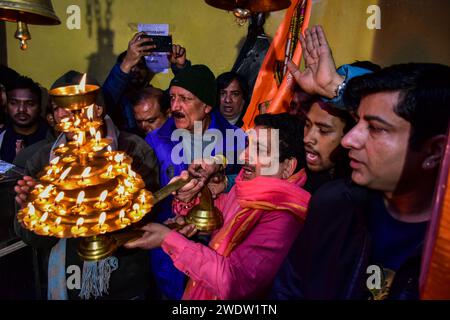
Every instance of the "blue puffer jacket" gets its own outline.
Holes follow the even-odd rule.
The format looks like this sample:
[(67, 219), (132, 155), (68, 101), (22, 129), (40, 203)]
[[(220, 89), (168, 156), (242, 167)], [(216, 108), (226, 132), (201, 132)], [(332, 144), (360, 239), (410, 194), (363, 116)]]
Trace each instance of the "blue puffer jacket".
[[(160, 186), (162, 187), (168, 184), (173, 177), (179, 175), (183, 170), (187, 170), (188, 164), (174, 164), (171, 158), (172, 149), (180, 142), (171, 140), (172, 134), (176, 128), (173, 118), (169, 118), (162, 127), (148, 134), (146, 138), (147, 143), (152, 147), (156, 154), (159, 163), (160, 173)], [(186, 279), (185, 275), (176, 269), (171, 259), (161, 248), (150, 250), (151, 260), (151, 267), (156, 279), (158, 287), (167, 298), (172, 300), (177, 299), (181, 299), (185, 287)], [(218, 129), (223, 135), (223, 153), (225, 156), (228, 149), (233, 148), (235, 157), (235, 163), (227, 166), (226, 174), (237, 174), (241, 168), (236, 161), (239, 152), (245, 148), (244, 144), (238, 145), (234, 144), (233, 141), (226, 141), (226, 129), (241, 130), (241, 129), (232, 125), (215, 109), (211, 113), (211, 122), (208, 129)], [(172, 196), (170, 196), (160, 203), (159, 210), (157, 216), (157, 221), (162, 222), (174, 216), (171, 208)]]

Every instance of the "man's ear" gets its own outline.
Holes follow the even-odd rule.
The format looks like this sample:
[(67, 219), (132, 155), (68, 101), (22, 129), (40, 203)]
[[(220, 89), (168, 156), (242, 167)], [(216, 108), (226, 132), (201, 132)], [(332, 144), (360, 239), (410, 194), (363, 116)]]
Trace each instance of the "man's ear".
[(428, 170), (438, 168), (443, 158), (446, 146), (447, 140), (447, 135), (437, 135), (430, 139), (425, 143), (424, 149), (425, 153), (425, 157), (422, 164), (422, 169)]
[(297, 166), (297, 159), (293, 157), (292, 158), (286, 159), (280, 164), (281, 168), (281, 178), (283, 179), (287, 179), (293, 175)]
[(56, 123), (55, 124), (55, 120), (53, 114), (46, 114), (46, 119), (48, 124), (52, 127), (54, 127)]
[(212, 111), (212, 107), (208, 105), (205, 104), (205, 113), (208, 114)]

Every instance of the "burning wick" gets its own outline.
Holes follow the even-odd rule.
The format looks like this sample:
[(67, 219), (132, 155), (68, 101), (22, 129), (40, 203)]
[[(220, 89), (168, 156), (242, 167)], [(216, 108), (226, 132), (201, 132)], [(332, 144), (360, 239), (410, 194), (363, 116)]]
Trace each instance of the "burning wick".
[(93, 121), (94, 110), (94, 106), (92, 103), (88, 108), (86, 113), (87, 115), (87, 117), (89, 121)]
[(99, 144), (101, 139), (101, 135), (100, 132), (97, 132), (95, 135), (95, 142), (97, 146)]
[(124, 160), (124, 155), (121, 153), (114, 156), (114, 158), (115, 162), (119, 164), (120, 167), (122, 164), (123, 158)]
[(80, 207), (84, 200), (85, 194), (85, 192), (83, 191), (81, 191), (78, 196), (77, 199), (76, 204), (77, 208), (81, 208)]
[(86, 177), (90, 174), (91, 168), (92, 167), (86, 167), (82, 173), (81, 176), (81, 182), (84, 182), (84, 178), (88, 178)]
[(83, 226), (82, 226), (84, 222), (84, 218), (81, 217), (77, 220), (76, 225), (77, 226), (72, 227), (71, 230), (72, 234), (76, 236), (80, 235), (86, 232), (87, 230), (87, 228)]
[(57, 217), (53, 225), (50, 229), (50, 231), (54, 234), (60, 235), (61, 237), (61, 231), (63, 231), (63, 227), (61, 226), (60, 225), (61, 221), (61, 217)]
[(59, 180), (62, 181), (67, 177), (70, 172), (72, 168), (73, 167), (70, 167), (66, 169), (61, 175)]
[(51, 163), (54, 167), (55, 166), (59, 163), (60, 159), (59, 155), (58, 157), (57, 157), (50, 161), (50, 165)]
[(142, 205), (146, 204), (145, 203), (145, 195), (142, 193), (139, 198), (140, 198), (141, 204)]
[(105, 199), (106, 199), (108, 194), (108, 190), (104, 190), (101, 194), (99, 198), (99, 202), (98, 202), (94, 205), (97, 209), (104, 210), (108, 208), (108, 204), (106, 202), (105, 204)]
[(61, 191), (57, 196), (55, 199), (54, 203), (55, 205), (59, 204), (59, 202), (63, 199), (65, 194), (63, 194), (65, 193)]
[(53, 185), (48, 185), (50, 186), (47, 186), (44, 190), (39, 196), (40, 200), (49, 198), (49, 195), (53, 188)]
[(130, 219), (126, 218), (125, 217), (125, 211), (126, 210), (122, 209), (119, 214), (119, 218), (116, 222), (116, 224), (123, 228), (130, 224), (131, 223)]
[(86, 74), (84, 74), (79, 84), (75, 87), (76, 91), (76, 94), (84, 93), (85, 92), (86, 80)]
[(106, 212), (102, 212), (100, 215), (99, 219), (98, 230), (101, 233), (105, 233), (107, 231), (108, 227), (109, 226), (105, 225), (106, 217)]
[(109, 165), (107, 171), (107, 176), (112, 177), (113, 177), (112, 170), (113, 170), (113, 166), (111, 165)]
[(140, 219), (141, 217), (141, 215), (139, 211), (139, 204), (135, 203), (135, 205), (134, 203), (132, 207), (133, 211), (130, 214), (130, 215), (134, 221), (136, 221)]

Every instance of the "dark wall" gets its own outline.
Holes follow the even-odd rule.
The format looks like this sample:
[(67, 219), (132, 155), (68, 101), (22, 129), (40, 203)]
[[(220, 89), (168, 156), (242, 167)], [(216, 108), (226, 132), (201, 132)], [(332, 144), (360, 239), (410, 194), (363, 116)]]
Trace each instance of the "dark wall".
[(409, 62), (435, 62), (450, 65), (450, 19), (449, 15), (450, 9), (450, 1), (446, 0), (379, 0), (379, 4), (381, 11), (381, 29), (377, 31), (373, 53), (373, 61), (374, 61), (384, 66), (396, 63)]

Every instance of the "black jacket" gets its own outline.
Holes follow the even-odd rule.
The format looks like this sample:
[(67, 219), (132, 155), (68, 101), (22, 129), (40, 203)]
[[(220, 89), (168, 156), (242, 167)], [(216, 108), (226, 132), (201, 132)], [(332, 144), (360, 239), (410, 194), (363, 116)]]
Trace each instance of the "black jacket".
[[(371, 239), (368, 229), (368, 222), (369, 206), (374, 192), (351, 183), (350, 181), (341, 179), (328, 183), (321, 187), (311, 199), (308, 216), (303, 229), (293, 246), (288, 257), (281, 268), (275, 280), (271, 298), (281, 300), (304, 299), (368, 299), (371, 295), (367, 288), (366, 283), (369, 276), (366, 269), (370, 265)], [(422, 247), (420, 246), (415, 255), (409, 258), (396, 273), (388, 298), (393, 299), (418, 299), (418, 284)]]

